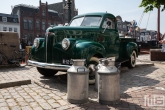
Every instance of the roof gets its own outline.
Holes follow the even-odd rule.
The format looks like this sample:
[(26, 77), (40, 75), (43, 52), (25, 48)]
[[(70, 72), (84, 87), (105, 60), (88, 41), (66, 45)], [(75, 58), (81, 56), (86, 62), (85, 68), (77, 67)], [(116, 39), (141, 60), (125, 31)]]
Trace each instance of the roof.
[(13, 14), (17, 14), (17, 11), (20, 10), (28, 10), (30, 12), (38, 12), (39, 11), (39, 7), (37, 7), (30, 5), (22, 4), (18, 4), (20, 5), (15, 5), (13, 8), (12, 12)]
[(95, 12), (91, 13), (87, 13), (75, 16), (74, 18), (77, 17), (86, 16), (91, 15), (95, 16), (94, 15), (98, 16), (96, 15), (101, 16), (108, 15), (114, 17), (115, 19), (115, 16), (113, 14), (104, 12)]
[(19, 5), (15, 5), (14, 7), (18, 7), (23, 6), (24, 7), (37, 9), (38, 7), (32, 5), (22, 4), (17, 4)]
[(58, 12), (59, 13), (63, 13), (63, 2), (59, 2), (59, 3), (50, 4), (48, 5), (48, 9), (54, 10)]
[(18, 15), (14, 15), (8, 14), (0, 13), (0, 16), (6, 17), (17, 18), (18, 18)]

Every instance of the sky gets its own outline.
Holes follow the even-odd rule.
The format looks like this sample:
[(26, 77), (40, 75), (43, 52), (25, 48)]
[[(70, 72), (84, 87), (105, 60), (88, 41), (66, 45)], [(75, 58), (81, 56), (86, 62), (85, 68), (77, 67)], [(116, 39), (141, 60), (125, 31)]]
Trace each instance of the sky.
[[(78, 9), (78, 14), (82, 14), (90, 12), (107, 12), (112, 14), (116, 16), (121, 16), (123, 21), (131, 21), (135, 20), (140, 28), (147, 28), (147, 30), (157, 30), (157, 9), (154, 9), (153, 11), (146, 13), (144, 13), (144, 15), (142, 18), (141, 22), (139, 22), (141, 17), (144, 10), (144, 8), (139, 8), (139, 6), (142, 0), (75, 0), (76, 9)], [(39, 0), (6, 0), (0, 3), (0, 13), (4, 13), (9, 14), (11, 13), (11, 7), (15, 5), (22, 4), (32, 5), (35, 6), (39, 6)], [(165, 11), (160, 13), (160, 31), (162, 34), (165, 33)], [(48, 4), (57, 3), (57, 2), (61, 2), (64, 0), (40, 0), (44, 3), (48, 2)]]

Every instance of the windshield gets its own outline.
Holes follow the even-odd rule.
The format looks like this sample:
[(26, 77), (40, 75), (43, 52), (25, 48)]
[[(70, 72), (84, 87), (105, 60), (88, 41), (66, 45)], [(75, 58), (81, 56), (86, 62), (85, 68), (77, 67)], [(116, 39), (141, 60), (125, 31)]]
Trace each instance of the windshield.
[(74, 19), (70, 24), (70, 26), (100, 26), (101, 18), (103, 17), (99, 16), (85, 16), (87, 17), (82, 17)]

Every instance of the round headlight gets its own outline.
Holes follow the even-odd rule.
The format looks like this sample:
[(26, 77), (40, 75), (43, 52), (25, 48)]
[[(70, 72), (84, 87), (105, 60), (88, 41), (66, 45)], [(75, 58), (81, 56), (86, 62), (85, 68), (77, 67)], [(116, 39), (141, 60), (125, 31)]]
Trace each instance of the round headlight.
[(66, 50), (69, 48), (70, 44), (70, 43), (69, 39), (65, 38), (62, 40), (62, 47), (65, 51)]
[(33, 43), (34, 47), (38, 48), (39, 46), (39, 42), (40, 42), (38, 38), (35, 38)]

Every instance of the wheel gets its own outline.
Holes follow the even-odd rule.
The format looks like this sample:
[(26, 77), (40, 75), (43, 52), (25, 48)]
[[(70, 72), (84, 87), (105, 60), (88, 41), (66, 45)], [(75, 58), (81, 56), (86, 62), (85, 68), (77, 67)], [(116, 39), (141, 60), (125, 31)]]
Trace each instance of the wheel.
[(46, 77), (54, 76), (58, 71), (50, 69), (48, 69), (37, 67), (38, 72), (42, 75)]
[(87, 67), (89, 70), (89, 84), (94, 84), (95, 82), (95, 72), (96, 74), (95, 66), (97, 66), (99, 62), (99, 59), (96, 57), (92, 57), (89, 62), (88, 66)]
[(16, 66), (21, 67), (25, 67), (27, 65), (26, 61), (28, 57), (28, 55), (27, 51), (23, 49), (23, 50), (16, 51), (14, 56), (14, 60), (12, 61), (14, 61)]
[(136, 56), (137, 56), (135, 51), (132, 51), (132, 53), (128, 62), (127, 63), (129, 64), (127, 64), (129, 68), (134, 68), (136, 65)]

